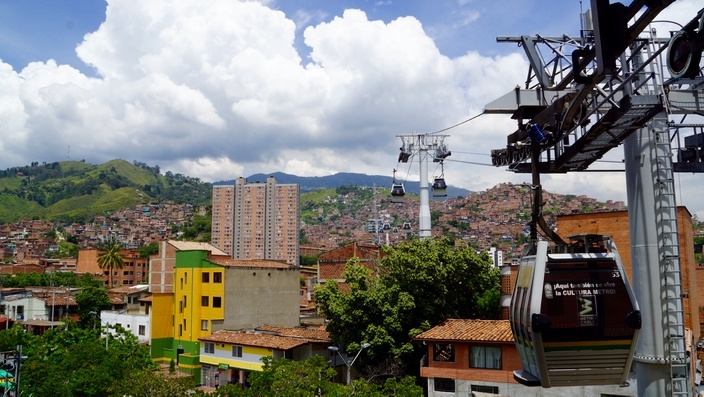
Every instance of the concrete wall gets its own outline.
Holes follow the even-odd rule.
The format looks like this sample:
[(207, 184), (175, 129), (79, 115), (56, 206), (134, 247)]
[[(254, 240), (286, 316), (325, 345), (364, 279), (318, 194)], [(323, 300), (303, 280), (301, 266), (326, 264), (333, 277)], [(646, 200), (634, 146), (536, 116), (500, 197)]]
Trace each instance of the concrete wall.
[(217, 329), (224, 329), (233, 330), (257, 327), (263, 325), (271, 325), (287, 327), (299, 325), (300, 301), (299, 293), (300, 287), (300, 271), (296, 269), (263, 268), (251, 267), (226, 267), (225, 284), (224, 323)]

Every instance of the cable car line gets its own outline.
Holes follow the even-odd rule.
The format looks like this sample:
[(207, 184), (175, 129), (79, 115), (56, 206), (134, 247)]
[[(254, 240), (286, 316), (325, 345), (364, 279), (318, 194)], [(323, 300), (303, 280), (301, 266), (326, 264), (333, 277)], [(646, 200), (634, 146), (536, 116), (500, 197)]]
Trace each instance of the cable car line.
[(425, 133), (428, 135), (432, 135), (447, 131), (451, 129), (455, 128), (473, 120), (483, 115), (484, 113), (482, 112), (468, 119), (456, 124), (446, 128), (437, 131)]

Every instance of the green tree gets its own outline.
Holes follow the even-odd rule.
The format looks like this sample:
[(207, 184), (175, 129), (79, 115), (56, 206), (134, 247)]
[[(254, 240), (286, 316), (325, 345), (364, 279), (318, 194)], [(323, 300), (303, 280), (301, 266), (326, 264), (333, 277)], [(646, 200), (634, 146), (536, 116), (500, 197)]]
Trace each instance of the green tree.
[(122, 245), (117, 239), (111, 239), (103, 248), (98, 256), (97, 260), (99, 268), (108, 271), (108, 283), (109, 287), (112, 287), (112, 276), (113, 270), (118, 270), (123, 269), (125, 265), (122, 257), (119, 251), (122, 249)]
[(191, 377), (183, 377), (172, 375), (167, 375), (160, 371), (156, 371), (152, 369), (144, 369), (128, 373), (123, 382), (113, 384), (111, 395), (118, 396), (149, 397), (167, 397), (188, 396), (194, 385)]
[(79, 245), (71, 243), (67, 241), (60, 241), (58, 244), (59, 248), (58, 253), (54, 254), (54, 258), (77, 258), (78, 253), (79, 249)]
[(336, 371), (327, 364), (325, 358), (316, 355), (302, 362), (266, 357), (262, 359), (264, 365), (261, 371), (252, 372), (249, 377), (250, 388), (243, 389), (238, 385), (225, 385), (220, 387), (214, 392), (207, 394), (199, 390), (195, 392), (195, 396), (224, 397), (238, 397), (242, 396), (261, 397), (304, 397), (313, 396), (346, 397), (353, 396), (376, 397), (389, 397), (393, 396), (414, 397), (424, 396), (422, 387), (416, 385), (414, 377), (406, 377), (399, 379), (391, 378), (382, 384), (370, 383), (363, 379), (357, 379), (350, 385), (345, 385), (333, 382)]
[(142, 258), (148, 258), (152, 255), (158, 254), (159, 250), (159, 245), (157, 242), (153, 242), (148, 245), (144, 246), (139, 249), (141, 259)]
[(80, 320), (81, 327), (85, 329), (100, 329), (100, 311), (109, 308), (111, 305), (110, 299), (104, 286), (97, 287), (95, 286), (86, 286), (76, 297), (76, 302), (78, 306), (78, 313)]
[(262, 371), (253, 372), (249, 378), (251, 395), (258, 396), (305, 397), (319, 395), (329, 395), (343, 386), (330, 381), (336, 373), (334, 369), (327, 365), (326, 359), (321, 356), (315, 355), (304, 361), (300, 362), (285, 359), (275, 360), (271, 357), (262, 357), (264, 366)]
[(27, 345), (35, 335), (26, 332), (21, 324), (15, 323), (12, 328), (7, 329), (3, 328), (8, 324), (6, 322), (3, 327), (0, 333), (0, 351), (8, 351), (15, 350), (18, 345)]
[(349, 292), (343, 292), (333, 280), (316, 289), (316, 301), (329, 322), (327, 328), (334, 342), (351, 353), (356, 352), (363, 341), (372, 345), (357, 360), (382, 377), (405, 372), (416, 373), (418, 360), (426, 351), (412, 341), (415, 336), (449, 318), (497, 318), (500, 312), (499, 297), (499, 274), (486, 254), (478, 255), (471, 249), (451, 246), (446, 239), (422, 239), (402, 244), (395, 248), (385, 247), (384, 256), (379, 265), (379, 277), (374, 277), (354, 259), (348, 263), (343, 276), (349, 286)]
[[(350, 292), (343, 292), (334, 281), (329, 281), (321, 288), (316, 289), (316, 300), (329, 322), (327, 328), (334, 342), (349, 354), (355, 354), (360, 348), (362, 343), (370, 343), (371, 347), (365, 350), (356, 363), (375, 361), (380, 365), (388, 355), (396, 356), (413, 351), (408, 336), (409, 329), (416, 325), (411, 318), (416, 305), (412, 295), (402, 290), (399, 285), (386, 285), (381, 278), (373, 277), (368, 269), (360, 265), (358, 258), (352, 258), (346, 267), (343, 276), (350, 288)], [(376, 355), (376, 360), (368, 360), (367, 357)]]
[(23, 353), (28, 357), (21, 369), (22, 395), (65, 396), (104, 396), (113, 395), (109, 391), (117, 385), (124, 383), (125, 377), (130, 373), (156, 368), (149, 356), (148, 347), (140, 344), (135, 336), (121, 328), (115, 329), (115, 336), (111, 338), (110, 348), (106, 349), (99, 330), (83, 329), (72, 327), (66, 329), (62, 327), (50, 330), (40, 337), (36, 337), (27, 345), (23, 347)]

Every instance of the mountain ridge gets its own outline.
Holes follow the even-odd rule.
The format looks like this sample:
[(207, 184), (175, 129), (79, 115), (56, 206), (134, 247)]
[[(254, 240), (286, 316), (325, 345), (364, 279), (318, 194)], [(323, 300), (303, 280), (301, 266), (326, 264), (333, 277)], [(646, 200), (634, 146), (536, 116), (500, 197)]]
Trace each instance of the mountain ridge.
[[(358, 173), (340, 172), (332, 175), (324, 176), (303, 177), (281, 172), (275, 172), (270, 174), (258, 173), (246, 177), (247, 183), (265, 182), (268, 176), (272, 176), (276, 179), (277, 183), (284, 184), (296, 184), (300, 186), (301, 192), (305, 193), (316, 190), (336, 188), (343, 186), (365, 186), (370, 187), (375, 186), (382, 188), (390, 189), (394, 181), (392, 177), (377, 175), (370, 175)], [(447, 187), (447, 197), (452, 198), (462, 197), (472, 192), (469, 190), (449, 185)], [(415, 194), (419, 194), (420, 190), (420, 183), (417, 181), (405, 181), (404, 186), (407, 193)], [(235, 180), (222, 180), (224, 181), (214, 182), (213, 185), (231, 185), (235, 183)]]

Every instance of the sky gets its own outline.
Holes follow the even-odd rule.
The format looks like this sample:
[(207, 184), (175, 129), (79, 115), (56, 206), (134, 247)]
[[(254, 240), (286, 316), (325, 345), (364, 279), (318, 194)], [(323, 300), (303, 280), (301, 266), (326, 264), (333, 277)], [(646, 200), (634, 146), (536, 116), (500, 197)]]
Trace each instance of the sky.
[[(490, 150), (505, 147), (507, 135), (517, 128), (509, 116), (481, 115), (485, 105), (525, 82), (529, 67), (522, 49), (513, 44), (497, 43), (496, 36), (579, 34), (580, 13), (589, 8), (589, 1), (567, 0), (341, 0), (266, 0), (243, 2), (232, 0), (22, 0), (0, 0), (0, 169), (37, 163), (80, 159), (95, 165), (119, 158), (214, 182), (260, 173), (284, 172), (301, 176), (321, 176), (344, 172), (391, 176), (394, 168), (400, 181), (418, 181), (418, 163), (397, 164), (402, 135), (433, 132), (473, 119), (444, 132), (451, 154), (441, 171), (434, 162), (429, 167), (430, 178), (443, 174), (448, 184), (478, 192), (502, 183), (527, 183), (531, 177), (491, 166)], [(585, 195), (602, 200), (626, 200), (624, 172), (543, 175), (543, 188), (553, 193)], [(704, 175), (676, 174), (679, 203), (704, 220)], [(667, 21), (657, 31), (667, 36), (675, 23), (687, 23), (701, 7), (700, 0), (678, 0), (657, 18)], [(623, 157), (622, 147), (608, 154), (616, 161)]]

